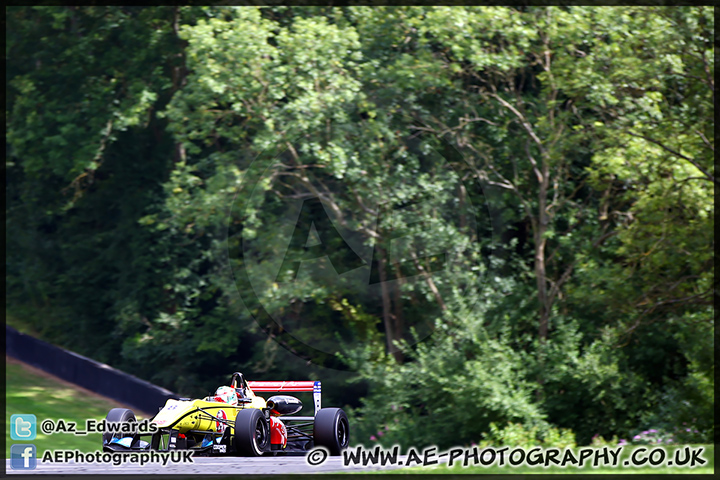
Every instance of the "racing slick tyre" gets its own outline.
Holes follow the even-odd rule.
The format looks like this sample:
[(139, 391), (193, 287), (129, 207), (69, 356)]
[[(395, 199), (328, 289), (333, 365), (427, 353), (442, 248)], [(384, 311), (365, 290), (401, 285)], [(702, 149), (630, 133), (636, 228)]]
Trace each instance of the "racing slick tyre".
[(270, 431), (268, 422), (260, 409), (248, 409), (240, 410), (236, 416), (234, 430), (234, 444), (238, 455), (245, 456), (261, 456), (265, 451), (269, 450), (270, 442)]
[(315, 417), (313, 432), (315, 446), (322, 446), (328, 449), (331, 455), (340, 455), (342, 450), (348, 447), (349, 441), (349, 425), (347, 417), (344, 411), (339, 408), (323, 408), (318, 411)]
[[(113, 408), (108, 413), (105, 419), (107, 423), (137, 423), (137, 420), (133, 411), (128, 409), (118, 408)], [(102, 435), (104, 445), (110, 442), (113, 437), (122, 438), (128, 436), (132, 436), (132, 434), (120, 432), (106, 431)]]

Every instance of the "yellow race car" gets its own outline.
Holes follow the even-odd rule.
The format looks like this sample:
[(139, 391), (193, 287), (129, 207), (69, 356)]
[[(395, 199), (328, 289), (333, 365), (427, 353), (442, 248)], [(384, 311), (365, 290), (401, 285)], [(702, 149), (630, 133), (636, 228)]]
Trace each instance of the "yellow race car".
[[(234, 454), (244, 456), (256, 456), (275, 453), (304, 454), (316, 446), (326, 447), (332, 455), (338, 455), (349, 445), (349, 425), (346, 413), (341, 408), (321, 408), (321, 381), (246, 381), (241, 372), (234, 372), (229, 387), (220, 387), (216, 393), (202, 399), (169, 399), (159, 412), (144, 425), (139, 425), (132, 410), (117, 408), (110, 410), (106, 417), (106, 428), (103, 437), (103, 451), (141, 451), (145, 450), (168, 451), (179, 449), (189, 449), (200, 455)], [(294, 396), (276, 395), (266, 399), (255, 394), (262, 392), (288, 393), (313, 392), (314, 416), (296, 416), (304, 404)]]

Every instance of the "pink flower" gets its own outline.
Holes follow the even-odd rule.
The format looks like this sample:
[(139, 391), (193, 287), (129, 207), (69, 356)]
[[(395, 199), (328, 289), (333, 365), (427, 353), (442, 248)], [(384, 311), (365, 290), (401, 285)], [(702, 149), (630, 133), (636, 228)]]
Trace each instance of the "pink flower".
[(380, 430), (377, 432), (377, 436), (380, 437), (384, 435), (384, 432)]
[(377, 439), (373, 434), (371, 437), (370, 435), (370, 440), (372, 441), (376, 441)]

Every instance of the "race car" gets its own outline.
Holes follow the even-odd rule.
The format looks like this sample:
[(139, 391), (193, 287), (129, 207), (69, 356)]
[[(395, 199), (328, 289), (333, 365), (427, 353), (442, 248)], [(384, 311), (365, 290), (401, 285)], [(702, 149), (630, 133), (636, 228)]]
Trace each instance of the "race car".
[[(236, 393), (236, 405), (226, 403), (225, 399), (211, 395), (202, 399), (168, 399), (165, 405), (148, 422), (154, 432), (142, 431), (132, 410), (119, 408), (110, 409), (105, 422), (114, 425), (103, 433), (103, 452), (147, 450), (164, 451), (189, 448), (197, 455), (235, 454), (241, 456), (256, 456), (276, 454), (304, 454), (318, 446), (325, 447), (331, 455), (339, 455), (349, 445), (349, 425), (346, 413), (341, 408), (321, 408), (321, 381), (246, 381), (242, 373), (236, 371), (231, 377), (230, 394)], [(298, 392), (313, 392), (314, 416), (290, 416), (302, 410), (302, 402), (296, 397), (285, 395), (272, 396), (266, 400), (255, 392), (293, 393)]]

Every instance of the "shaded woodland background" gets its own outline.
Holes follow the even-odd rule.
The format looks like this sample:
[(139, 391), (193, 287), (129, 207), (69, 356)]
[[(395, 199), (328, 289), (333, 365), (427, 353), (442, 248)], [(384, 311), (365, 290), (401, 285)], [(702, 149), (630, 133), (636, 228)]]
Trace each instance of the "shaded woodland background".
[[(6, 12), (6, 294), (8, 322), (47, 340), (188, 396), (203, 396), (237, 370), (254, 379), (322, 379), (326, 405), (344, 406), (351, 413), (354, 442), (446, 446), (492, 441), (590, 444), (600, 437), (614, 443), (653, 429), (663, 442), (711, 442), (713, 438), (714, 342), (714, 9), (710, 7), (7, 7)], [(324, 208), (313, 212), (316, 225), (328, 217), (357, 251), (372, 252), (379, 270), (399, 279), (368, 289), (352, 274), (336, 275), (321, 261), (294, 282), (274, 281), (301, 202), (318, 197)], [(457, 252), (438, 275), (431, 268), (439, 252)], [(377, 220), (380, 207), (399, 212), (391, 219)], [(404, 215), (400, 210), (416, 198), (425, 198)], [(392, 241), (399, 230), (409, 241)]]

